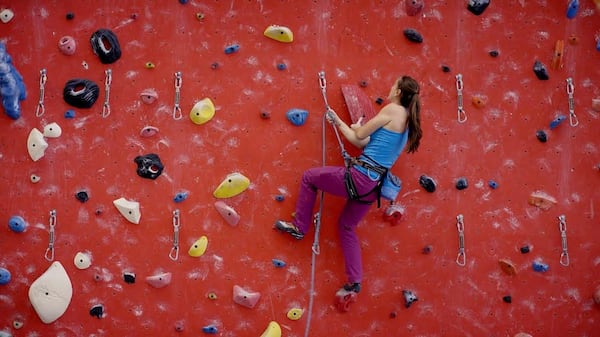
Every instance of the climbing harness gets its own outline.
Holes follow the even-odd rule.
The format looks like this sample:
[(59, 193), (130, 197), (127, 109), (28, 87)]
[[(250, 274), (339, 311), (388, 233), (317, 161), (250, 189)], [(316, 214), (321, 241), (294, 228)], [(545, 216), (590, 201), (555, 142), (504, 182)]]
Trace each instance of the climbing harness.
[(179, 72), (175, 72), (175, 99), (173, 111), (173, 118), (174, 120), (178, 120), (182, 118), (182, 114), (180, 106), (180, 90), (182, 83), (182, 73), (178, 71)]
[(463, 94), (462, 96), (463, 85), (462, 74), (457, 74), (456, 77), (456, 87), (457, 91), (458, 107), (457, 113), (458, 123), (462, 123), (466, 122), (467, 118), (466, 112), (463, 108)]
[(45, 259), (48, 261), (53, 261), (54, 259), (54, 249), (55, 235), (56, 217), (56, 213), (55, 209), (50, 211), (49, 220), (49, 242), (48, 247), (45, 254)]
[(36, 115), (37, 117), (41, 117), (45, 112), (44, 100), (45, 92), (45, 85), (47, 81), (47, 71), (45, 68), (40, 70), (40, 77), (39, 84), (40, 90), (39, 101), (36, 110)]
[(109, 102), (110, 92), (110, 86), (112, 82), (112, 70), (108, 68), (105, 72), (105, 99), (102, 112), (102, 117), (105, 118), (109, 116), (110, 114), (110, 106)]
[(562, 250), (561, 256), (559, 261), (561, 265), (566, 266), (568, 266), (570, 262), (568, 252), (567, 244), (566, 225), (566, 219), (565, 215), (561, 215), (558, 217), (559, 223), (559, 228), (561, 236)]
[(179, 210), (177, 209), (173, 211), (173, 246), (169, 254), (169, 258), (174, 261), (178, 260), (179, 252), (179, 235), (180, 221)]
[(574, 90), (573, 79), (570, 77), (566, 79), (566, 89), (568, 96), (568, 100), (570, 125), (573, 127), (577, 126), (579, 123), (574, 111), (574, 95), (573, 97)]
[(459, 266), (465, 266), (466, 264), (466, 256), (464, 242), (464, 227), (463, 216), (464, 215), (460, 214), (457, 217), (457, 228), (459, 236), (459, 250), (456, 262)]

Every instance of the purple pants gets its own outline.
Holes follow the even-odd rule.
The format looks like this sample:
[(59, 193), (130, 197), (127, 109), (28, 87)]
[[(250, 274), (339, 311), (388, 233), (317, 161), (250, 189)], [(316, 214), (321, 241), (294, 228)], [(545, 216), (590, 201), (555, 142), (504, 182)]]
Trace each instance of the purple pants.
[[(302, 179), (296, 207), (295, 217), (293, 223), (302, 233), (307, 233), (313, 220), (313, 210), (317, 196), (317, 191), (321, 190), (336, 196), (347, 197), (344, 179), (345, 167), (324, 166), (310, 169), (304, 172)], [(349, 283), (362, 282), (362, 264), (359, 240), (354, 230), (360, 221), (367, 213), (371, 205), (348, 199), (338, 219), (338, 230), (345, 263), (345, 270)], [(377, 183), (356, 169), (352, 168), (351, 173), (357, 190), (360, 196), (374, 189)], [(377, 199), (376, 192), (362, 198), (364, 200), (373, 201)]]

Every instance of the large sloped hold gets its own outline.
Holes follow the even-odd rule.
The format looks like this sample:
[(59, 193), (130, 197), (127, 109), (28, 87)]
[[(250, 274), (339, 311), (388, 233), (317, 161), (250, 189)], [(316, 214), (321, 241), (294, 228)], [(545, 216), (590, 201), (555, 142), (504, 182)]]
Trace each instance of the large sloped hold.
[(244, 191), (248, 188), (250, 184), (250, 180), (246, 177), (240, 173), (235, 172), (228, 175), (221, 183), (213, 193), (214, 197), (219, 198), (229, 198), (238, 195)]
[(343, 84), (341, 87), (342, 93), (350, 115), (352, 123), (357, 123), (360, 118), (363, 118), (362, 121), (363, 124), (369, 120), (376, 115), (375, 109), (369, 98), (366, 94), (361, 88), (356, 85), (348, 84)]
[(27, 142), (28, 153), (33, 161), (36, 161), (43, 157), (46, 149), (47, 149), (48, 145), (44, 138), (43, 134), (37, 128), (33, 128), (30, 132)]
[(276, 322), (275, 321), (271, 321), (263, 333), (260, 337), (281, 337), (282, 332), (281, 329), (280, 325)]
[(134, 201), (130, 201), (122, 197), (113, 201), (114, 205), (121, 214), (130, 222), (138, 225), (141, 217), (140, 207), (138, 202)]
[(280, 42), (289, 43), (293, 42), (293, 33), (288, 27), (275, 25), (269, 25), (264, 32), (265, 36)]
[(256, 292), (250, 292), (237, 285), (234, 285), (233, 290), (233, 301), (238, 304), (244, 306), (248, 308), (254, 308), (260, 298), (260, 293)]
[(63, 315), (69, 306), (73, 292), (71, 281), (66, 271), (60, 262), (54, 261), (44, 273), (31, 284), (28, 294), (30, 301), (34, 309), (42, 321), (47, 324), (52, 323)]
[(193, 123), (199, 125), (203, 124), (207, 122), (213, 118), (215, 114), (215, 106), (210, 98), (204, 98), (196, 103), (193, 107), (190, 112), (190, 118)]
[(90, 42), (94, 53), (99, 57), (100, 61), (104, 64), (110, 64), (116, 62), (121, 56), (121, 50), (119, 42), (116, 35), (108, 29), (100, 29), (94, 32), (90, 38)]

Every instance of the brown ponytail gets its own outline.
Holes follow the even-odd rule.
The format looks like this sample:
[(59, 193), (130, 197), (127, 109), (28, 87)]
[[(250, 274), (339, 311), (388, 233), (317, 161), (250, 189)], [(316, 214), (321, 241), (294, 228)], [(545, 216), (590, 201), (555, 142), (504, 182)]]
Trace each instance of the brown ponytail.
[(420, 144), (420, 140), (422, 137), (422, 132), (420, 124), (420, 109), (419, 86), (417, 82), (412, 78), (408, 76), (403, 76), (398, 83), (398, 87), (401, 91), (400, 104), (408, 110), (408, 118), (407, 125), (409, 129), (409, 135), (407, 143), (407, 153), (412, 153), (416, 152)]

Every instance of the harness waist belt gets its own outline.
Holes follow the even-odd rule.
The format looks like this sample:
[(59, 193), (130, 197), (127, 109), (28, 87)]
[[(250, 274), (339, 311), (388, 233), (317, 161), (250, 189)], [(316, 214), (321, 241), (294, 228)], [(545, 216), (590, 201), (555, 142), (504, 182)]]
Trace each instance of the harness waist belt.
[(388, 169), (384, 167), (379, 165), (375, 165), (369, 162), (356, 158), (352, 158), (350, 162), (350, 164), (359, 166), (376, 173), (381, 177), (385, 175), (387, 173)]

